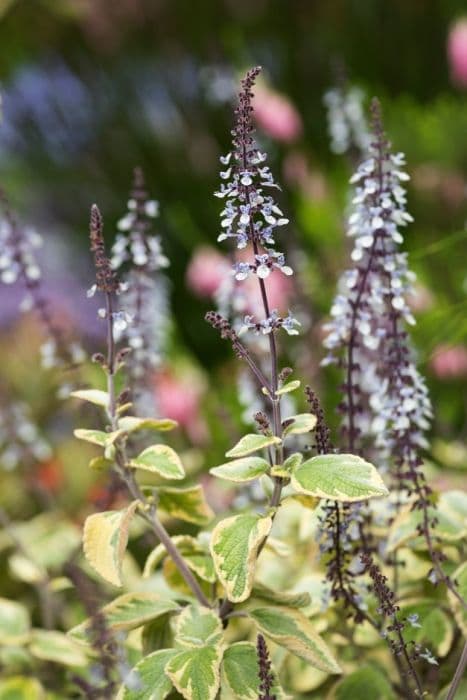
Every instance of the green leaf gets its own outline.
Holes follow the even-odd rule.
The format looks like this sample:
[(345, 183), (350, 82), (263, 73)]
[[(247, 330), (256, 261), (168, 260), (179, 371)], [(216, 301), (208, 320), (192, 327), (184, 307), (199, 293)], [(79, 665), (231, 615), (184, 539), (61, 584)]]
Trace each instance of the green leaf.
[(278, 445), (282, 442), (280, 438), (275, 436), (269, 436), (254, 434), (248, 434), (243, 437), (240, 440), (230, 451), (226, 453), (226, 457), (233, 458), (246, 456), (260, 450), (273, 445)]
[[(107, 625), (110, 629), (118, 631), (128, 631), (142, 626), (148, 622), (168, 613), (178, 611), (179, 607), (175, 602), (168, 599), (161, 599), (158, 595), (148, 592), (135, 593), (124, 594), (102, 608), (101, 613), (105, 616)], [(92, 631), (92, 619), (87, 619), (68, 632), (70, 636), (78, 641), (87, 641), (88, 634)]]
[(280, 396), (293, 391), (300, 387), (301, 384), (300, 380), (294, 380), (285, 384), (275, 392), (277, 394), (276, 395)]
[(341, 673), (342, 671), (322, 638), (315, 632), (312, 624), (305, 615), (298, 610), (291, 608), (262, 607), (249, 611), (249, 615), (254, 619), (262, 633), (281, 646), (285, 647), (288, 651), (303, 659), (316, 668), (329, 673)]
[(121, 576), (123, 559), (128, 541), (129, 527), (134, 514), (138, 505), (138, 501), (134, 501), (126, 509), (115, 511), (109, 511), (93, 514), (85, 520), (83, 535), (83, 548), (86, 559), (96, 572), (107, 581), (118, 587), (122, 586)]
[(81, 540), (81, 533), (77, 525), (65, 519), (59, 512), (47, 512), (21, 523), (15, 523), (11, 525), (11, 532), (21, 543), (23, 548), (27, 553), (29, 559), (44, 571), (48, 569), (60, 569), (80, 544)]
[[(257, 700), (260, 694), (258, 670), (258, 660), (256, 646), (249, 642), (239, 642), (231, 645), (224, 653), (222, 665), (222, 673), (228, 686), (237, 700)], [(278, 698), (283, 697), (283, 692), (277, 681), (277, 676), (273, 668), (273, 673), (275, 681), (273, 685), (272, 694)]]
[(157, 489), (158, 499), (158, 507), (172, 517), (201, 526), (208, 524), (214, 518), (214, 513), (206, 501), (204, 495), (203, 487), (199, 485), (182, 489), (167, 487)]
[(137, 689), (131, 689), (123, 686), (117, 696), (117, 700), (164, 700), (171, 691), (174, 686), (164, 671), (167, 664), (177, 652), (175, 649), (162, 649), (150, 654), (142, 659), (133, 669), (135, 675), (140, 681), (141, 687)]
[(303, 461), (303, 457), (301, 453), (293, 453), (283, 462), (283, 468), (288, 471), (292, 471), (298, 467)]
[(255, 565), (258, 549), (264, 539), (268, 535), (272, 525), (271, 517), (262, 517), (252, 514), (243, 514), (228, 518), (218, 523), (212, 532), (211, 545), (211, 552), (217, 574), (226, 591), (227, 597), (233, 602), (241, 602), (249, 596), (253, 583), (255, 571)]
[(183, 479), (186, 475), (180, 459), (176, 452), (168, 446), (163, 444), (149, 446), (130, 462), (130, 466), (136, 468), (156, 473), (167, 479)]
[(30, 620), (29, 613), (26, 607), (18, 603), (5, 598), (0, 598), (0, 645), (15, 645), (25, 643), (28, 639), (30, 631)]
[[(467, 638), (467, 609), (462, 604), (460, 600), (448, 589), (448, 599), (456, 621), (464, 636)], [(457, 591), (464, 601), (467, 601), (467, 560), (455, 570), (451, 576), (452, 581), (455, 583)]]
[(198, 604), (192, 604), (185, 607), (178, 616), (175, 623), (175, 638), (178, 645), (185, 647), (197, 647), (203, 645), (214, 645), (222, 638), (223, 630), (220, 618), (213, 610)]
[(106, 432), (97, 430), (78, 429), (74, 431), (75, 437), (84, 441), (104, 447), (111, 445), (121, 436), (123, 435), (123, 431)]
[(294, 470), (292, 477), (292, 485), (299, 492), (319, 497), (338, 501), (351, 502), (365, 500), (372, 497), (388, 496), (388, 491), (375, 467), (358, 456), (347, 454), (326, 454), (316, 456), (306, 461)]
[(392, 689), (391, 684), (384, 674), (380, 670), (373, 666), (368, 665), (358, 669), (349, 674), (347, 677), (338, 683), (334, 690), (333, 697), (336, 700), (355, 700), (358, 698), (370, 700), (396, 700), (397, 696)]
[(210, 473), (218, 477), (235, 482), (247, 482), (252, 481), (264, 474), (268, 471), (270, 465), (265, 459), (258, 457), (252, 457), (248, 457), (237, 459), (210, 469)]
[(418, 626), (414, 627), (408, 622), (404, 629), (404, 639), (408, 642), (413, 641), (428, 647), (434, 651), (436, 656), (445, 657), (448, 653), (451, 647), (453, 640), (453, 626), (449, 618), (439, 606), (438, 601), (425, 599), (411, 602), (408, 604), (401, 605), (401, 610), (400, 617), (406, 617), (413, 614), (418, 614)]
[[(315, 428), (317, 420), (316, 415), (308, 413), (292, 416), (284, 420), (282, 424), (285, 424), (283, 431), (284, 436), (296, 434), (300, 434), (309, 432)], [(293, 421), (290, 424), (289, 421)]]
[(222, 645), (213, 646), (207, 645), (181, 651), (171, 658), (165, 668), (166, 673), (172, 681), (175, 687), (186, 700), (215, 700), (220, 684), (220, 667), (223, 651)]
[(261, 583), (257, 582), (253, 585), (251, 596), (254, 598), (265, 600), (276, 605), (282, 605), (294, 608), (299, 608), (308, 606), (311, 602), (310, 596), (307, 592), (294, 593), (277, 591), (270, 588)]
[(178, 423), (171, 419), (166, 418), (162, 419), (146, 418), (140, 418), (133, 416), (125, 416), (119, 419), (118, 424), (118, 428), (128, 433), (143, 430), (150, 430), (160, 432), (172, 430), (177, 427)]
[(103, 456), (97, 456), (90, 460), (89, 465), (88, 463), (89, 468), (95, 470), (100, 471), (111, 468), (113, 464), (113, 461)]
[(89, 402), (107, 409), (109, 405), (110, 398), (108, 392), (94, 389), (88, 390), (79, 390), (71, 392), (70, 396)]
[(171, 648), (174, 644), (173, 631), (172, 632), (171, 620), (173, 616), (174, 612), (169, 612), (144, 625), (141, 633), (142, 651), (144, 656), (158, 650)]
[[(200, 578), (213, 584), (216, 579), (216, 575), (211, 555), (198, 540), (188, 535), (174, 535), (172, 540), (188, 565)], [(167, 552), (163, 544), (159, 544), (149, 555), (146, 561), (143, 573), (143, 578), (148, 578), (161, 561), (167, 556)]]
[(5, 680), (0, 681), (0, 700), (46, 700), (45, 690), (38, 680), (37, 680), (23, 676), (13, 676)]
[(29, 645), (29, 649), (32, 655), (42, 660), (49, 661), (67, 666), (86, 666), (88, 662), (87, 658), (80, 647), (71, 639), (62, 632), (39, 629), (33, 629), (31, 637), (31, 641)]
[[(436, 505), (428, 508), (428, 516), (430, 521), (436, 518), (437, 523), (434, 529), (435, 536), (446, 542), (456, 542), (464, 539), (467, 534), (467, 495), (460, 491), (449, 491), (441, 494)], [(412, 504), (410, 503), (399, 512), (390, 529), (388, 539), (388, 552), (392, 552), (403, 544), (407, 544), (414, 549), (427, 549), (425, 538), (418, 531), (418, 526), (423, 523), (424, 515), (423, 511), (412, 509)]]

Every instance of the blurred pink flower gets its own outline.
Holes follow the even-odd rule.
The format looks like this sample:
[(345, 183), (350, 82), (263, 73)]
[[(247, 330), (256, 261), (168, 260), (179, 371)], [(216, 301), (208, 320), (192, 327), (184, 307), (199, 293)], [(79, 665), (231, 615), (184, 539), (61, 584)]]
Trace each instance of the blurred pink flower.
[(295, 107), (286, 96), (274, 92), (263, 86), (258, 86), (253, 101), (255, 113), (255, 117), (258, 124), (267, 134), (273, 138), (286, 143), (292, 142), (301, 136), (303, 129), (301, 117)]
[(435, 349), (432, 357), (430, 363), (431, 368), (436, 376), (441, 379), (452, 379), (467, 376), (467, 347), (460, 345), (458, 346), (439, 346)]
[(201, 297), (213, 297), (225, 277), (230, 274), (230, 266), (226, 258), (209, 246), (201, 246), (195, 250), (186, 271), (186, 283), (189, 289)]
[(162, 417), (170, 418), (178, 422), (180, 426), (186, 430), (191, 441), (197, 444), (203, 443), (207, 437), (207, 429), (204, 421), (200, 413), (200, 407), (202, 387), (194, 374), (186, 374), (180, 378), (169, 372), (165, 371), (157, 374), (154, 383), (157, 404)]
[(461, 18), (453, 25), (448, 36), (447, 49), (448, 58), (451, 72), (451, 77), (454, 83), (461, 87), (467, 87), (467, 18)]

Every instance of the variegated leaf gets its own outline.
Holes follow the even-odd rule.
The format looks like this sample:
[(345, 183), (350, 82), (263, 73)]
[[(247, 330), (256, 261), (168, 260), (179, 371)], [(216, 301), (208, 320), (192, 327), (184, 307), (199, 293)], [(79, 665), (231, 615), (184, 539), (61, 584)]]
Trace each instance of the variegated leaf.
[(75, 437), (84, 441), (104, 447), (108, 447), (114, 443), (116, 439), (123, 435), (123, 431), (118, 430), (110, 433), (104, 431), (81, 429), (76, 429), (74, 432)]
[[(158, 595), (148, 592), (134, 592), (120, 596), (102, 608), (101, 613), (105, 616), (107, 625), (110, 629), (118, 631), (128, 631), (142, 626), (148, 622), (168, 613), (179, 611), (179, 606), (174, 601), (167, 599), (161, 599)], [(70, 636), (78, 641), (86, 641), (89, 633), (92, 629), (92, 619), (87, 619), (68, 632)]]
[(375, 497), (388, 496), (388, 491), (378, 472), (374, 466), (360, 457), (349, 454), (327, 454), (315, 456), (304, 462), (294, 470), (292, 477), (292, 485), (298, 492), (323, 498), (346, 502), (360, 501)]
[(304, 614), (293, 608), (262, 607), (251, 610), (249, 614), (257, 624), (262, 633), (281, 646), (285, 647), (288, 651), (305, 660), (314, 667), (326, 672), (338, 674), (342, 672), (328, 647), (321, 637), (316, 633), (312, 624)]
[(276, 395), (281, 396), (285, 394), (293, 391), (300, 387), (301, 384), (300, 380), (293, 380), (285, 384), (276, 391)]
[(139, 687), (133, 688), (123, 686), (118, 693), (117, 700), (164, 700), (173, 688), (172, 682), (165, 672), (165, 668), (168, 662), (173, 658), (177, 651), (173, 649), (163, 649), (154, 652), (144, 657), (133, 669), (134, 674), (139, 680)]
[(175, 639), (177, 644), (184, 647), (197, 647), (203, 645), (212, 645), (217, 644), (222, 637), (223, 631), (221, 621), (218, 614), (209, 608), (197, 604), (193, 604), (185, 607), (178, 616), (175, 623)]
[(172, 517), (202, 526), (207, 524), (214, 518), (214, 513), (208, 504), (205, 498), (202, 486), (198, 485), (193, 487), (181, 488), (165, 487), (157, 489), (158, 499), (158, 507)]
[(119, 429), (124, 431), (130, 433), (142, 430), (150, 430), (159, 432), (172, 430), (178, 426), (177, 422), (171, 419), (165, 418), (161, 419), (149, 418), (141, 418), (133, 416), (125, 416), (119, 419), (118, 424)]
[(30, 616), (27, 608), (20, 603), (4, 598), (0, 598), (0, 644), (13, 645), (20, 645), (28, 640), (30, 629)]
[(305, 413), (289, 417), (283, 422), (285, 425), (283, 432), (283, 436), (306, 433), (309, 432), (315, 428), (317, 420), (315, 415), (309, 413)]
[(237, 459), (210, 469), (210, 473), (220, 478), (235, 482), (247, 482), (252, 481), (266, 473), (271, 465), (264, 459), (259, 457), (251, 456)]
[[(202, 579), (213, 584), (216, 579), (216, 575), (212, 558), (209, 552), (197, 539), (188, 535), (174, 535), (172, 540), (190, 568), (195, 573)], [(145, 563), (143, 574), (143, 578), (148, 578), (167, 555), (167, 551), (163, 545), (159, 544), (149, 555)]]
[(93, 568), (102, 578), (116, 586), (122, 586), (121, 576), (123, 559), (128, 541), (129, 527), (134, 514), (138, 505), (138, 501), (134, 501), (125, 509), (117, 511), (108, 511), (94, 514), (88, 517), (85, 522), (83, 536), (83, 548), (86, 559)]
[(228, 518), (218, 523), (212, 532), (211, 545), (211, 551), (217, 574), (226, 591), (227, 597), (233, 602), (240, 602), (246, 599), (250, 594), (254, 578), (256, 557), (259, 547), (271, 529), (272, 521), (270, 517), (262, 517), (251, 514), (243, 514)]
[(49, 630), (35, 629), (32, 632), (29, 650), (33, 656), (39, 659), (56, 663), (66, 666), (87, 666), (88, 660), (81, 647), (71, 639), (61, 632)]
[(232, 458), (243, 457), (270, 446), (281, 444), (281, 438), (272, 435), (268, 436), (255, 434), (248, 434), (243, 437), (240, 440), (230, 451), (226, 453), (226, 457)]
[[(237, 642), (228, 647), (224, 653), (222, 665), (222, 674), (226, 684), (231, 691), (236, 700), (257, 700), (260, 695), (259, 679), (258, 672), (258, 658), (256, 646), (249, 642)], [(279, 700), (284, 697), (284, 693), (277, 680), (277, 673), (273, 671), (274, 682), (271, 691), (273, 696)]]
[(88, 390), (78, 390), (71, 392), (70, 396), (86, 401), (107, 409), (109, 405), (109, 396), (108, 392), (94, 389)]
[(129, 463), (131, 467), (156, 473), (164, 478), (178, 480), (185, 478), (185, 472), (179, 456), (173, 449), (166, 445), (162, 444), (149, 446)]
[(200, 647), (187, 649), (179, 652), (169, 660), (165, 668), (166, 673), (172, 681), (175, 687), (186, 700), (215, 700), (219, 689), (220, 681), (220, 665), (224, 648), (220, 645), (205, 645)]

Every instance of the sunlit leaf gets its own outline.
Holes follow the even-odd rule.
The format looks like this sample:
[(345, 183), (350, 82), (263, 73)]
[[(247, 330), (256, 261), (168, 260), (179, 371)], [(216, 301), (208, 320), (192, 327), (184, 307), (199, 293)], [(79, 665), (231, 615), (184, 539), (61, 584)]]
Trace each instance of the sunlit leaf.
[[(111, 629), (116, 630), (128, 631), (142, 626), (146, 623), (170, 612), (179, 610), (177, 603), (168, 599), (161, 599), (158, 595), (148, 592), (134, 592), (120, 596), (102, 608), (101, 612), (105, 617), (107, 626)], [(88, 636), (92, 629), (92, 621), (87, 619), (68, 632), (71, 637), (79, 641), (86, 641)]]
[[(216, 575), (212, 558), (209, 551), (195, 538), (188, 535), (174, 535), (172, 540), (188, 565), (199, 577), (208, 582), (213, 583), (216, 579)], [(160, 544), (148, 555), (143, 572), (143, 578), (148, 578), (167, 555), (167, 551), (164, 545)]]
[(253, 598), (261, 599), (276, 605), (283, 605), (288, 607), (297, 608), (305, 607), (311, 604), (310, 596), (307, 592), (299, 593), (293, 593), (281, 591), (277, 591), (270, 588), (261, 583), (257, 582), (253, 585), (251, 596)]
[(297, 491), (318, 497), (347, 502), (359, 501), (374, 497), (388, 496), (388, 491), (375, 467), (358, 456), (347, 454), (327, 454), (315, 456), (304, 462), (293, 471), (292, 484)]
[(61, 632), (41, 629), (33, 629), (29, 649), (32, 655), (39, 659), (56, 663), (66, 666), (86, 666), (88, 662), (87, 658), (80, 647), (71, 639)]
[(38, 680), (29, 677), (21, 676), (13, 676), (4, 680), (0, 680), (0, 700), (46, 700), (46, 695), (45, 690)]
[(30, 617), (27, 608), (19, 603), (5, 598), (0, 598), (0, 645), (4, 644), (7, 645), (22, 644), (28, 640), (30, 629)]
[(214, 513), (205, 499), (203, 487), (199, 485), (185, 488), (176, 488), (166, 487), (157, 489), (158, 499), (158, 507), (172, 517), (176, 518), (202, 526), (207, 524), (214, 518)]
[(226, 453), (226, 457), (232, 458), (243, 457), (270, 446), (281, 444), (281, 439), (275, 436), (269, 436), (254, 434), (248, 434), (243, 437), (240, 440), (231, 450)]
[(308, 413), (291, 416), (282, 422), (286, 424), (283, 430), (283, 436), (297, 434), (301, 434), (309, 432), (315, 428), (317, 420), (315, 415)]
[(262, 607), (250, 610), (249, 615), (254, 619), (262, 633), (287, 650), (305, 660), (313, 666), (328, 673), (341, 673), (341, 670), (330, 650), (324, 641), (315, 631), (313, 625), (303, 613), (293, 608)]
[(166, 445), (162, 444), (149, 446), (130, 462), (130, 466), (136, 468), (156, 473), (164, 478), (177, 480), (185, 478), (185, 472), (179, 456), (173, 449)]
[(270, 517), (262, 517), (252, 514), (243, 514), (228, 518), (219, 522), (212, 532), (211, 545), (211, 550), (217, 574), (226, 591), (228, 598), (233, 602), (240, 602), (246, 599), (250, 594), (254, 578), (256, 557), (260, 545), (271, 529), (272, 521)]
[(293, 391), (300, 387), (301, 383), (300, 380), (294, 380), (285, 384), (274, 393), (277, 393), (275, 394), (280, 396)]
[(125, 433), (119, 430), (112, 432), (108, 432), (96, 430), (76, 429), (74, 432), (75, 437), (84, 441), (104, 447), (112, 445), (115, 441), (117, 439)]
[(149, 418), (140, 418), (133, 416), (125, 416), (119, 419), (118, 424), (119, 429), (124, 431), (130, 433), (142, 430), (148, 430), (160, 432), (172, 430), (177, 427), (178, 423), (171, 419), (165, 418), (161, 419)]
[(250, 456), (233, 460), (232, 462), (226, 463), (210, 469), (210, 473), (218, 477), (235, 482), (247, 482), (252, 481), (267, 472), (270, 466), (268, 462), (264, 459), (259, 457)]
[(84, 525), (83, 538), (83, 548), (87, 561), (102, 578), (116, 586), (122, 586), (121, 576), (123, 559), (128, 541), (129, 527), (134, 514), (138, 505), (138, 501), (134, 501), (126, 509), (96, 513), (87, 518)]
[(86, 401), (107, 409), (110, 401), (108, 392), (94, 389), (88, 390), (78, 390), (71, 392), (70, 396)]

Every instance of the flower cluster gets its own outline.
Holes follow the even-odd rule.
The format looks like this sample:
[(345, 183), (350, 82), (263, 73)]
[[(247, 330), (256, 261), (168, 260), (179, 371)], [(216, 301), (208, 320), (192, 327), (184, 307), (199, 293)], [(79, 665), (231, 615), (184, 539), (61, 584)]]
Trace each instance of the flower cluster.
[[(322, 364), (338, 363), (346, 369), (345, 398), (340, 407), (346, 418), (345, 429), (348, 435), (349, 448), (354, 450), (356, 438), (362, 433), (365, 403), (361, 393), (366, 395), (369, 410), (375, 420), (372, 431), (380, 435), (385, 385), (381, 378), (381, 368), (386, 366), (384, 354), (390, 340), (395, 314), (403, 322), (413, 325), (415, 321), (406, 299), (411, 292), (414, 276), (408, 268), (407, 255), (398, 249), (403, 240), (400, 228), (413, 220), (406, 208), (406, 193), (402, 183), (410, 178), (403, 170), (404, 158), (402, 154), (392, 154), (382, 131), (378, 102), (372, 104), (374, 138), (368, 149), (368, 157), (361, 163), (351, 181), (355, 188), (352, 212), (349, 217), (347, 234), (354, 242), (351, 258), (355, 265), (344, 273), (339, 282), (337, 295), (331, 309), (332, 321), (325, 326), (327, 333), (324, 343), (329, 352)], [(423, 400), (414, 405), (415, 395), (400, 408), (401, 412), (408, 411), (419, 417), (420, 427), (426, 426), (426, 419), (429, 415), (429, 404), (421, 382), (417, 378), (418, 400), (423, 395)], [(406, 371), (415, 376), (415, 368), (411, 367)]]
[[(413, 679), (417, 688), (417, 695), (423, 697), (423, 691), (414, 664), (421, 656), (427, 659), (430, 664), (434, 658), (427, 649), (424, 656), (420, 654), (420, 647), (413, 642), (407, 644), (402, 635), (407, 622), (412, 626), (417, 625), (418, 615), (410, 616), (404, 620), (400, 619), (399, 613), (400, 608), (395, 601), (395, 595), (387, 585), (387, 577), (383, 575), (369, 554), (362, 554), (362, 563), (372, 582), (370, 587), (378, 602), (378, 613), (382, 615), (387, 624), (382, 634), (387, 640), (392, 652), (397, 659), (403, 659), (406, 667), (405, 674)], [(408, 647), (412, 646), (411, 652)]]
[(259, 693), (258, 700), (276, 700), (276, 696), (271, 693), (274, 681), (274, 677), (271, 668), (271, 662), (269, 656), (269, 652), (264, 637), (258, 633), (257, 640), (258, 674), (260, 682), (259, 687), (260, 695)]
[[(253, 137), (252, 115), (253, 109), (251, 102), (253, 97), (252, 89), (261, 68), (254, 68), (248, 72), (242, 83), (238, 106), (236, 110), (236, 123), (232, 132), (233, 138), (233, 151), (221, 157), (221, 163), (227, 168), (219, 174), (223, 182), (216, 196), (226, 201), (221, 214), (221, 233), (218, 237), (218, 241), (233, 239), (238, 250), (246, 249), (251, 255), (250, 260), (237, 260), (233, 266), (233, 275), (237, 281), (244, 281), (251, 275), (256, 275), (260, 284), (261, 290), (265, 290), (264, 282), (273, 272), (278, 271), (287, 276), (293, 275), (293, 270), (286, 264), (285, 255), (275, 249), (275, 229), (288, 224), (288, 220), (267, 190), (278, 187), (269, 168), (265, 163), (267, 156), (259, 150)], [(270, 310), (266, 302), (266, 319), (256, 320), (250, 316), (246, 316), (243, 331), (251, 329), (258, 333), (268, 334), (283, 327), (290, 334), (296, 334), (299, 322), (290, 315), (284, 318), (276, 309)]]
[(74, 366), (84, 361), (85, 354), (83, 349), (78, 342), (66, 338), (63, 329), (57, 326), (53, 318), (48, 301), (44, 296), (41, 284), (42, 273), (37, 257), (37, 252), (42, 244), (42, 237), (34, 230), (20, 225), (15, 216), (3, 191), (0, 191), (0, 205), (2, 212), (2, 218), (0, 222), (0, 281), (9, 285), (21, 281), (26, 293), (20, 305), (21, 312), (35, 311), (45, 331), (47, 338), (40, 349), (42, 365), (45, 369), (56, 367)]
[(344, 85), (330, 89), (325, 93), (323, 100), (327, 109), (328, 129), (331, 141), (331, 149), (334, 153), (341, 154), (354, 150), (359, 154), (367, 148), (370, 140), (363, 108), (364, 93), (358, 88)]
[(154, 411), (153, 392), (148, 392), (148, 379), (153, 370), (160, 365), (168, 331), (168, 283), (161, 271), (169, 265), (167, 257), (163, 254), (160, 237), (153, 233), (153, 221), (158, 215), (159, 207), (157, 202), (149, 198), (141, 168), (135, 168), (132, 188), (128, 202), (128, 212), (118, 223), (119, 233), (113, 246), (110, 261), (113, 270), (122, 270), (124, 283), (122, 294), (122, 303), (131, 321), (123, 330), (121, 338), (125, 340), (132, 351), (127, 360), (127, 370), (134, 398), (139, 404), (146, 403), (149, 410)]
[(120, 282), (112, 267), (109, 259), (106, 253), (103, 232), (103, 218), (97, 205), (93, 204), (91, 208), (90, 221), (90, 232), (91, 252), (93, 253), (96, 276), (96, 283), (88, 290), (87, 294), (88, 298), (93, 297), (97, 290), (101, 292), (106, 296), (106, 307), (99, 308), (98, 313), (99, 318), (106, 319), (110, 314), (112, 318), (113, 326), (116, 331), (122, 331), (126, 329), (128, 324), (132, 322), (132, 318), (125, 310), (113, 310), (111, 300), (114, 294), (120, 294), (127, 289), (127, 285)]

